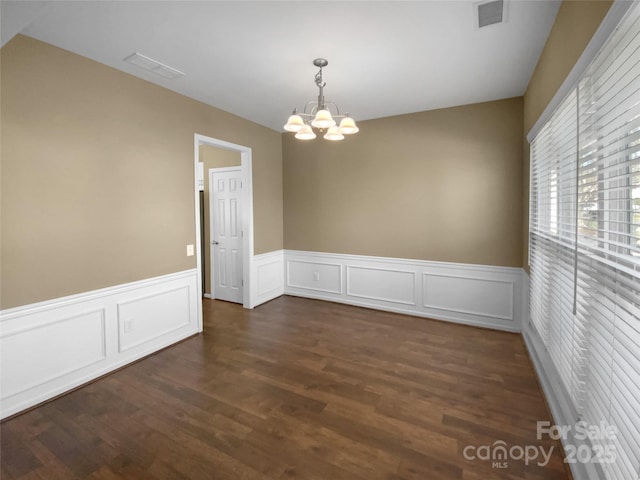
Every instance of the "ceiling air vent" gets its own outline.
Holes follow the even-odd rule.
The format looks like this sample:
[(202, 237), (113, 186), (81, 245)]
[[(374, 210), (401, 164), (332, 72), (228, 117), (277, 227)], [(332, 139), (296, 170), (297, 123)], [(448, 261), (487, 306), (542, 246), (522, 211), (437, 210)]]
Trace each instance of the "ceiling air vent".
[(478, 4), (476, 4), (477, 11), (478, 27), (479, 28), (503, 22), (503, 0), (496, 0)]
[(186, 75), (182, 72), (136, 52), (123, 60), (167, 79), (172, 79)]

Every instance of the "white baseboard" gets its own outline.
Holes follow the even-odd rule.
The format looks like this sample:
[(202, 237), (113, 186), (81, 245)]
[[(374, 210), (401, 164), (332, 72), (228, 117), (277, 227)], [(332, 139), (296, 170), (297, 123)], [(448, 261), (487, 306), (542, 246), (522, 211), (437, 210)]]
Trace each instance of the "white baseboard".
[(254, 307), (278, 297), (284, 294), (284, 254), (283, 250), (278, 250), (258, 255), (253, 256), (253, 267), (252, 276), (255, 280), (255, 298), (252, 297), (251, 306)]
[(519, 332), (523, 315), (526, 309), (523, 303), (522, 269), (518, 268), (449, 263), (379, 257), (284, 250), (284, 294), (325, 300), (484, 327)]
[(5, 418), (63, 393), (196, 333), (199, 329), (197, 313), (198, 292), (196, 286), (196, 269), (177, 273), (0, 311), (0, 357), (2, 365), (2, 375), (0, 381), (0, 418)]

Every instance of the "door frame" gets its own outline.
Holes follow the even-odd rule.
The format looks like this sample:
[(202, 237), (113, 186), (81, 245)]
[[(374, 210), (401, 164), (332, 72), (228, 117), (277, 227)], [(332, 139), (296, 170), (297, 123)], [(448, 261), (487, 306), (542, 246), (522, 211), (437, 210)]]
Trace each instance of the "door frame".
[[(232, 167), (218, 167), (210, 168), (207, 173), (207, 177), (209, 180), (209, 233), (210, 241), (214, 240), (213, 239), (214, 221), (213, 200), (211, 185), (211, 180), (216, 173), (233, 172), (240, 171), (242, 177), (242, 170), (241, 166), (234, 166)], [(216, 299), (215, 290), (215, 259), (210, 243), (209, 247), (210, 251), (210, 273), (209, 271), (211, 291), (210, 293), (212, 299)], [(242, 183), (240, 198), (241, 204), (241, 216), (244, 212), (243, 208), (244, 196), (242, 191), (244, 188), (244, 183)], [(242, 252), (243, 274), (243, 282), (242, 287), (243, 297), (244, 299), (244, 252)], [(243, 229), (242, 237), (244, 240), (244, 231)], [(244, 223), (242, 223), (243, 227), (244, 228)]]
[(249, 309), (254, 308), (251, 301), (255, 287), (251, 273), (253, 269), (254, 239), (252, 164), (252, 152), (251, 148), (200, 134), (194, 134), (194, 186), (196, 257), (197, 270), (198, 313), (198, 331), (203, 331), (202, 304), (202, 297), (199, 292), (201, 292), (203, 279), (201, 269), (203, 260), (201, 255), (200, 224), (199, 180), (200, 172), (204, 173), (200, 168), (199, 146), (204, 145), (239, 152), (241, 157), (241, 178), (243, 183), (242, 196), (242, 226), (244, 234), (242, 244), (244, 286), (243, 291), (243, 307)]

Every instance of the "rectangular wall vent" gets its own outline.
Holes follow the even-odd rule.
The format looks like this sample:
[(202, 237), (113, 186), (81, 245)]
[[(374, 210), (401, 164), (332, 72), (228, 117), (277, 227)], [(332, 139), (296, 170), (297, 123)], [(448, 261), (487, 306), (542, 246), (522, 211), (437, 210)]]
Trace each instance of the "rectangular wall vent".
[(482, 3), (476, 5), (477, 9), (478, 26), (479, 28), (503, 22), (503, 0), (496, 0), (490, 2)]
[(127, 62), (168, 79), (173, 79), (185, 75), (184, 73), (141, 54), (137, 53), (137, 52), (123, 59)]

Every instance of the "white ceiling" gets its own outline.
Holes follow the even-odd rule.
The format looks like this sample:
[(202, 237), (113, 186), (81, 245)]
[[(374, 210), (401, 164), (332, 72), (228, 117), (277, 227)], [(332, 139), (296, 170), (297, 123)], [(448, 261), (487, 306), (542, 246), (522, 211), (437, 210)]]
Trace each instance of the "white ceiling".
[[(324, 56), (330, 63), (324, 70), (325, 97), (358, 120), (362, 120), (523, 95), (559, 8), (560, 0), (505, 0), (506, 22), (480, 29), (475, 26), (474, 2), (468, 1), (223, 1), (1, 1), (2, 45), (19, 32), (92, 59), (281, 132), (290, 111), (317, 97), (312, 59)], [(170, 81), (122, 61), (136, 51), (187, 74)]]

